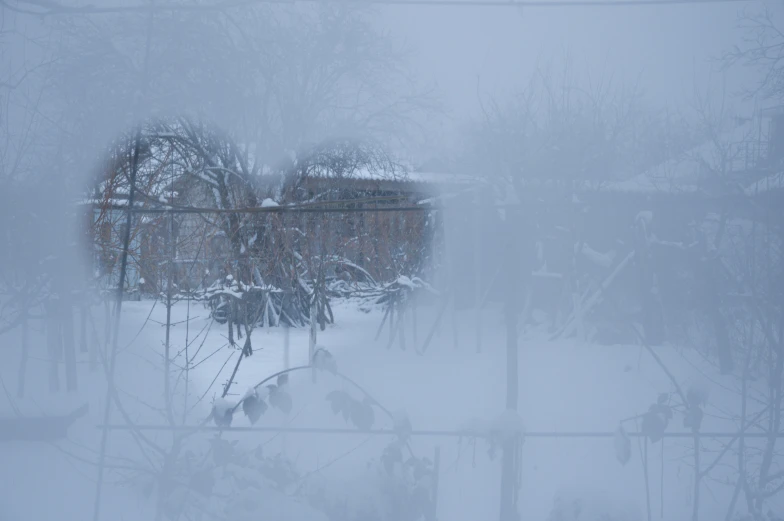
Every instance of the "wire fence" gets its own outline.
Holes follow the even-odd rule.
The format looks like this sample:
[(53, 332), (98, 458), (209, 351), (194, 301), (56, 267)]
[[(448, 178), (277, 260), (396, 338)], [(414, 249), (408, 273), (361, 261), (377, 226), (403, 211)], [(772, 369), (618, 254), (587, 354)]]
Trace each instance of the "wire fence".
[[(446, 204), (440, 201), (436, 204), (430, 199), (424, 204), (409, 201), (408, 205), (398, 204), (404, 197), (333, 201), (300, 205), (226, 209), (183, 207), (133, 208), (130, 213), (142, 215), (188, 215), (233, 214), (279, 216), (290, 214), (334, 216), (312, 229), (319, 241), (324, 237), (335, 237), (333, 226), (340, 220), (341, 214), (416, 213), (437, 213), (455, 216), (461, 224), (450, 232), (444, 230), (440, 236), (445, 260), (441, 266), (449, 275), (447, 283), (471, 270), (479, 282), (470, 285), (476, 294), (475, 307), (481, 308), (492, 285), (506, 274), (501, 263), (496, 263), (491, 270), (479, 269), (484, 266), (482, 257), (497, 257), (483, 245), (488, 228), (477, 226), (476, 230), (466, 229), (471, 218), (489, 212), (521, 210), (521, 205), (485, 205), (465, 202)], [(650, 429), (623, 431), (620, 437), (644, 440), (685, 439), (694, 442), (693, 455), (695, 462), (695, 487), (699, 488), (699, 482), (728, 452), (743, 451), (745, 440), (757, 440), (774, 447), (777, 440), (784, 438), (784, 433), (774, 428), (765, 429), (755, 421), (748, 421), (744, 413), (738, 430), (701, 431), (698, 423), (687, 431), (663, 431), (652, 434)], [(185, 434), (204, 433), (214, 434), (251, 433), (358, 436), (398, 436), (400, 432), (394, 429), (366, 429), (272, 426), (230, 427), (203, 423), (199, 425), (114, 424), (106, 423), (97, 426), (104, 431), (155, 431)], [(611, 271), (594, 292), (583, 289), (582, 304), (579, 296), (568, 304), (571, 312), (563, 330), (581, 336), (586, 316), (597, 302), (615, 298), (608, 290), (622, 269), (629, 265), (630, 256), (620, 262), (611, 263)], [(620, 431), (574, 431), (522, 431), (517, 433), (514, 462), (514, 475), (520, 472), (519, 444), (526, 439), (556, 440), (561, 439), (618, 439)], [(466, 430), (415, 429), (407, 432), (407, 436), (460, 439), (484, 438), (488, 433)], [(633, 255), (641, 259), (649, 259), (650, 233), (642, 223), (635, 221), (634, 233), (641, 233), (643, 240), (634, 246)], [(431, 337), (449, 304), (454, 306), (452, 292), (448, 289), (440, 295), (439, 314), (431, 330)], [(700, 454), (708, 453), (705, 440), (716, 440), (718, 456), (709, 465), (700, 467)], [(694, 403), (679, 389), (687, 417), (702, 406)], [(569, 271), (560, 274), (559, 284), (576, 283), (575, 261)], [(662, 365), (643, 336), (637, 338)], [(496, 277), (480, 276), (479, 271), (496, 271)], [(412, 233), (396, 235), (395, 240), (409, 240)], [(481, 349), (481, 331), (477, 330), (477, 350)], [(461, 268), (453, 257), (461, 257), (466, 264)], [(652, 408), (650, 412), (653, 417), (662, 412)], [(641, 270), (652, 269), (649, 265), (641, 263)], [(375, 238), (387, 241), (393, 240), (391, 236)], [(128, 208), (116, 207), (117, 211), (128, 212)], [(357, 230), (336, 232), (350, 235)], [(479, 258), (472, 254), (476, 251), (483, 251)], [(175, 258), (169, 255), (168, 262), (172, 264)], [(584, 250), (574, 251), (572, 255), (581, 254)], [(676, 387), (678, 382), (668, 373)], [(460, 247), (464, 253), (455, 256)], [(167, 262), (166, 254), (161, 260)]]
[[(616, 7), (692, 5), (707, 5), (727, 3), (753, 3), (761, 0), (516, 0), (509, 2), (498, 0), (361, 0), (361, 4), (374, 5), (412, 6), (452, 8), (563, 8)], [(197, 11), (222, 11), (257, 5), (294, 5), (298, 3), (310, 3), (324, 0), (227, 0), (210, 4), (189, 5), (185, 4), (153, 3), (148, 5), (103, 7), (90, 6), (69, 8), (64, 6), (42, 8), (41, 3), (28, 0), (15, 7), (5, 4), (8, 8), (22, 13), (38, 15), (99, 15), (158, 12)], [(31, 4), (28, 8), (23, 7), (25, 3)]]
[[(276, 426), (259, 427), (253, 426), (223, 427), (207, 425), (156, 425), (148, 424), (130, 425), (115, 424), (111, 425), (100, 425), (96, 428), (113, 430), (164, 431), (194, 433), (200, 432), (213, 433), (244, 433), (248, 432), (271, 433), (288, 433), (321, 435), (325, 434), (389, 436), (397, 436), (401, 432), (393, 429), (377, 429), (361, 430), (345, 428), (327, 428)], [(730, 432), (699, 432), (663, 432), (660, 436), (665, 439), (724, 439), (737, 440), (741, 438), (756, 439), (784, 439), (784, 432), (773, 433), (736, 431)], [(535, 439), (579, 439), (614, 438), (618, 436), (617, 431), (523, 431), (520, 437)], [(414, 437), (438, 437), (471, 439), (485, 436), (487, 434), (471, 430), (418, 430), (406, 431), (406, 435)], [(629, 431), (624, 434), (631, 438), (649, 438), (649, 433), (638, 431)]]

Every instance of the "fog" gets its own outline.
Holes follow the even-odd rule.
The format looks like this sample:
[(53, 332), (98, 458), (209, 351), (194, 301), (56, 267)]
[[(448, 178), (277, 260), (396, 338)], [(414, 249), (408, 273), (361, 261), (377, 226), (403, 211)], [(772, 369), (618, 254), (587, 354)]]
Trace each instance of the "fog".
[(473, 521), (479, 519), (562, 521), (775, 521), (784, 517), (784, 458), (781, 454), (784, 379), (784, 271), (782, 261), (784, 190), (784, 25), (778, 4), (749, 0), (650, 0), (524, 2), (409, 0), (290, 2), (286, 0), (101, 0), (0, 0), (0, 521), (77, 520)]
[(413, 64), (424, 79), (436, 82), (450, 107), (460, 116), (474, 115), (478, 108), (477, 90), (483, 96), (508, 94), (523, 85), (535, 71), (537, 64), (570, 56), (582, 76), (613, 77), (617, 81), (628, 83), (639, 82), (650, 101), (682, 107), (692, 101), (696, 80), (698, 89), (705, 89), (709, 83), (726, 83), (728, 90), (740, 90), (751, 78), (735, 71), (722, 74), (720, 59), (726, 51), (738, 42), (738, 6), (718, 4), (710, 7), (685, 5), (668, 9), (637, 7), (631, 9), (611, 8), (531, 8), (507, 9), (489, 8), (387, 7), (384, 14), (390, 30), (404, 38), (417, 50)]

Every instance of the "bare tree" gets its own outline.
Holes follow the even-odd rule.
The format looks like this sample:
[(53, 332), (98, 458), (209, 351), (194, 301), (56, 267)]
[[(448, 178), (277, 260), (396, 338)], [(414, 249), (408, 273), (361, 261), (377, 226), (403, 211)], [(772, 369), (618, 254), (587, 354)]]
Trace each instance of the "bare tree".
[(739, 66), (748, 68), (758, 73), (758, 80), (746, 91), (749, 98), (758, 96), (777, 102), (781, 102), (784, 91), (784, 66), (781, 61), (784, 56), (784, 35), (772, 12), (767, 7), (755, 12), (746, 10), (741, 13), (738, 23), (738, 27), (741, 33), (741, 42), (723, 54), (723, 61), (726, 67), (732, 67)]
[(738, 509), (737, 502), (740, 493), (744, 497), (748, 519), (766, 519), (766, 504), (784, 488), (776, 462), (781, 455), (778, 438), (781, 432), (781, 410), (784, 391), (784, 358), (782, 354), (782, 305), (780, 292), (782, 268), (782, 238), (779, 220), (773, 217), (778, 211), (764, 203), (764, 199), (754, 204), (758, 209), (749, 217), (737, 214), (726, 216), (707, 230), (710, 235), (719, 238), (720, 242), (714, 244), (720, 277), (712, 282), (721, 288), (720, 313), (726, 323), (727, 340), (738, 369), (734, 372), (737, 378), (740, 410), (735, 416), (741, 429), (756, 428), (769, 435), (763, 439), (747, 440), (740, 436), (720, 454), (733, 453), (737, 456), (737, 474), (735, 491), (727, 516), (729, 520)]

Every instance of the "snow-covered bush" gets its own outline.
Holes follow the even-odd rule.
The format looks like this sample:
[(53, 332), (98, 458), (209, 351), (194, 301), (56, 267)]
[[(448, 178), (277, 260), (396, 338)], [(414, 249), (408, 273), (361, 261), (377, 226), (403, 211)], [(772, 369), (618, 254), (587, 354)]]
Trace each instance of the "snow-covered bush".
[[(339, 373), (334, 358), (325, 348), (318, 348), (313, 356), (312, 367), (340, 378), (353, 386), (354, 390), (337, 389), (328, 393), (325, 399), (334, 414), (361, 431), (373, 429), (377, 409), (383, 411), (393, 423), (395, 438), (380, 454), (350, 477), (327, 475), (324, 468), (300, 472), (289, 459), (280, 454), (268, 458), (260, 446), (249, 450), (218, 435), (203, 447), (201, 456), (187, 455), (177, 467), (176, 482), (189, 484), (168, 493), (167, 501), (173, 504), (168, 510), (177, 513), (187, 508), (225, 512), (228, 519), (248, 519), (266, 512), (259, 504), (258, 495), (269, 495), (271, 489), (293, 501), (299, 502), (296, 508), (307, 506), (326, 515), (331, 521), (418, 521), (432, 518), (435, 480), (434, 464), (426, 458), (417, 458), (407, 444), (412, 425), (404, 412), (392, 414), (349, 378)], [(312, 366), (303, 366), (273, 374), (248, 390), (237, 403), (221, 398), (214, 400), (211, 418), (218, 427), (229, 427), (240, 412), (254, 425), (270, 407), (289, 415), (293, 403), (289, 390), (289, 373), (308, 369)], [(284, 500), (275, 496), (277, 504)]]
[[(175, 465), (172, 482), (178, 484), (171, 487), (162, 499), (163, 510), (169, 518), (246, 520), (257, 519), (273, 519), (277, 521), (416, 521), (429, 518), (433, 505), (434, 464), (426, 458), (404, 457), (405, 445), (398, 440), (390, 444), (378, 458), (372, 460), (356, 475), (343, 479), (320, 472), (310, 473), (299, 471), (290, 460), (281, 454), (266, 457), (261, 446), (244, 450), (239, 443), (215, 437), (197, 453), (193, 451), (185, 452)], [(147, 486), (147, 494), (152, 493), (152, 487)]]
[(734, 517), (734, 521), (780, 521), (784, 520), (784, 517), (777, 514), (772, 511), (768, 511), (755, 517), (754, 515), (750, 514), (741, 515), (737, 515)]
[[(303, 280), (293, 293), (268, 285), (252, 285), (244, 284), (229, 276), (225, 280), (215, 282), (209, 287), (194, 294), (194, 298), (204, 302), (210, 310), (213, 318), (220, 324), (225, 324), (231, 319), (234, 324), (267, 327), (273, 327), (283, 324), (291, 326), (303, 326), (309, 318), (310, 309), (307, 303), (312, 296), (312, 288)], [(331, 323), (333, 318), (326, 298), (322, 298), (326, 323)]]
[(241, 449), (237, 443), (215, 437), (198, 453), (193, 451), (185, 452), (175, 465), (173, 482), (178, 483), (168, 490), (162, 500), (164, 511), (170, 519), (224, 519), (235, 521), (262, 519), (274, 519), (278, 521), (328, 521), (326, 515), (291, 494), (290, 490), (301, 478), (291, 462), (280, 454), (268, 457), (263, 452), (261, 445), (249, 450)]
[(324, 476), (311, 480), (303, 492), (309, 504), (325, 512), (331, 521), (419, 521), (431, 518), (434, 505), (434, 487), (435, 479), (433, 463), (428, 458), (405, 457), (405, 445), (397, 440), (385, 448), (381, 456), (371, 461), (362, 472), (348, 479), (342, 480)]

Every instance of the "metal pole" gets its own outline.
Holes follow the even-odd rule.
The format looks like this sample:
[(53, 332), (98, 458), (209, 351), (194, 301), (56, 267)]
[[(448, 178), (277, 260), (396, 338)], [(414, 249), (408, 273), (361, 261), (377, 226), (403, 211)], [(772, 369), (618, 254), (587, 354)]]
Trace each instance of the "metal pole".
[[(519, 391), (518, 330), (518, 304), (520, 288), (518, 273), (519, 267), (516, 226), (515, 226), (519, 213), (509, 210), (506, 214), (508, 252), (505, 256), (505, 268), (508, 283), (506, 287), (505, 304), (506, 339), (506, 411), (517, 411)], [(514, 521), (518, 520), (517, 503), (518, 477), (518, 453), (519, 436), (509, 436), (502, 444), (503, 453), (500, 498), (500, 521)]]
[(482, 350), (482, 300), (481, 296), (482, 292), (481, 283), (481, 256), (482, 246), (481, 248), (482, 227), (481, 218), (482, 214), (479, 202), (479, 193), (478, 190), (475, 194), (474, 233), (475, 242), (474, 246), (475, 294), (474, 296), (475, 300), (476, 340), (476, 350), (479, 354)]

